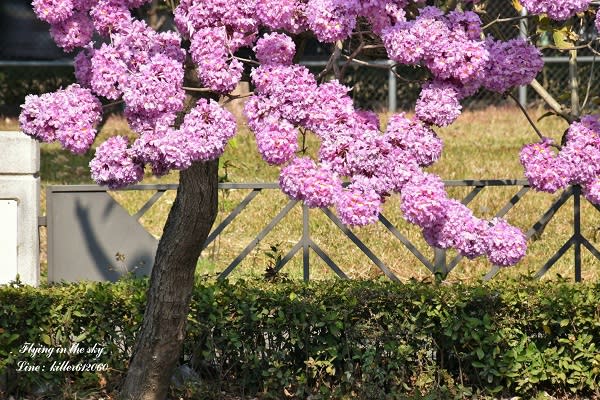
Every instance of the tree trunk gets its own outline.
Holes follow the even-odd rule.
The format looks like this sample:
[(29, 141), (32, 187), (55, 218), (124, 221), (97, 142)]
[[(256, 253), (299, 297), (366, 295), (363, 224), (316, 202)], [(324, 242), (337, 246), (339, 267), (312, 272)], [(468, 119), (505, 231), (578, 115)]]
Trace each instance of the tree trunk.
[(121, 392), (121, 398), (127, 400), (164, 400), (167, 395), (171, 377), (180, 354), (185, 334), (185, 328), (194, 281), (194, 275), (201, 248), (208, 235), (216, 216), (217, 210), (218, 159), (204, 163), (196, 163), (180, 173), (180, 181), (176, 198), (168, 217), (162, 237), (159, 243), (151, 276), (146, 308), (141, 328), (137, 336), (131, 361)]

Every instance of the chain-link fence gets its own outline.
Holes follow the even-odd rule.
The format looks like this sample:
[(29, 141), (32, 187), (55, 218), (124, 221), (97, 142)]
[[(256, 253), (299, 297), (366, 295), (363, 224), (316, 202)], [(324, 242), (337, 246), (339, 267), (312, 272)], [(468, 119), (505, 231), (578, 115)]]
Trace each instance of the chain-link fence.
[[(47, 24), (37, 21), (31, 9), (30, 0), (1, 0), (0, 5), (0, 97), (0, 114), (17, 113), (26, 93), (41, 93), (54, 90), (74, 81), (71, 58), (56, 47), (49, 35)], [(390, 73), (388, 64), (381, 60), (377, 68), (353, 65), (347, 69), (343, 82), (354, 89), (350, 92), (358, 107), (379, 110), (399, 109), (407, 110), (413, 107), (419, 93), (419, 85), (411, 81), (417, 72), (411, 67), (396, 67), (397, 75)], [(545, 67), (538, 77), (538, 81), (555, 97), (562, 98), (569, 93), (569, 74), (568, 59), (563, 52), (544, 50)], [(600, 69), (595, 64), (595, 59), (591, 51), (582, 49), (579, 57), (580, 98), (589, 97), (588, 104), (594, 104), (595, 94), (600, 92)], [(535, 32), (536, 27), (517, 21), (507, 21), (493, 24), (489, 31), (492, 35), (504, 39)], [(487, 3), (487, 17), (483, 20), (486, 24), (497, 18), (518, 17), (511, 0), (494, 0)], [(496, 93), (482, 90), (462, 102), (465, 108), (470, 108), (509, 103), (506, 98)], [(593, 21), (586, 21), (579, 34), (587, 39), (593, 38), (597, 34), (593, 27)], [(521, 90), (519, 94), (523, 102), (533, 103), (540, 100), (533, 90)], [(306, 63), (312, 71), (319, 72), (326, 63), (325, 58)], [(549, 38), (541, 36), (540, 43), (550, 42)]]

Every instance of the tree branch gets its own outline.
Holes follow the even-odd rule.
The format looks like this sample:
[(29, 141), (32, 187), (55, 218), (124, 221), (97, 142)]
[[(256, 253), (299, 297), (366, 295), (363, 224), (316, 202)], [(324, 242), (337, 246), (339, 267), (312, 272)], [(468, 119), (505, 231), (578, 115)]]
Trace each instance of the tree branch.
[(574, 119), (579, 118), (580, 114), (579, 86), (578, 72), (577, 55), (577, 50), (570, 50), (569, 65), (570, 80), (571, 96), (571, 114)]
[(540, 139), (544, 140), (545, 138), (534, 122), (529, 115), (527, 111), (524, 107), (520, 102), (512, 93), (508, 92), (507, 95), (512, 99), (513, 99), (520, 109)]
[(516, 21), (531, 18), (536, 16), (534, 15), (523, 15), (525, 16), (521, 16), (506, 18), (502, 18), (498, 17), (494, 20), (483, 26), (482, 29), (483, 31), (491, 27), (497, 23), (508, 22)]
[(238, 56), (232, 55), (232, 57), (240, 61), (251, 64), (256, 65), (262, 65), (257, 61), (253, 60), (244, 58)]
[(351, 55), (347, 57), (347, 60), (342, 67), (341, 72), (342, 77), (345, 73), (352, 60), (359, 55), (362, 50), (364, 49), (365, 43), (362, 38), (362, 34), (361, 36), (361, 40), (358, 47), (355, 49)]
[(546, 103), (555, 113), (563, 118), (570, 123), (574, 121), (574, 119), (570, 114), (566, 112), (563, 108), (545, 88), (535, 79), (529, 84), (536, 92)]
[(211, 92), (212, 90), (208, 88), (202, 88), (190, 87), (184, 86), (183, 89), (189, 92), (200, 92), (198, 93), (207, 92)]
[(341, 71), (339, 67), (338, 62), (342, 54), (343, 45), (343, 41), (336, 41), (333, 54), (332, 61), (332, 65), (335, 77), (341, 82), (343, 77)]

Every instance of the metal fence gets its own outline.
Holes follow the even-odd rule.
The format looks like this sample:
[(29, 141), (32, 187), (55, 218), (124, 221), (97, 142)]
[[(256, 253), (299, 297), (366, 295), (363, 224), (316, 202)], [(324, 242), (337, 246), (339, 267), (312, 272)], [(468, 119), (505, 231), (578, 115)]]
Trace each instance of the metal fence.
[[(177, 184), (164, 185), (137, 185), (123, 190), (130, 191), (150, 191), (155, 192), (142, 206), (128, 214), (107, 194), (108, 189), (94, 185), (50, 186), (47, 190), (47, 216), (40, 219), (40, 226), (47, 226), (48, 238), (48, 276), (50, 281), (89, 279), (98, 280), (114, 280), (132, 269), (125, 266), (122, 271), (107, 270), (108, 261), (114, 254), (133, 253), (132, 262), (143, 267), (135, 272), (148, 273), (158, 241), (144, 231), (139, 222), (143, 215), (154, 206), (165, 193), (177, 189)], [(302, 235), (285, 255), (278, 257), (271, 273), (276, 275), (301, 250), (304, 281), (311, 278), (311, 251), (319, 258), (340, 278), (348, 279), (343, 266), (334, 262), (328, 253), (312, 237), (310, 227), (310, 209), (296, 200), (289, 200), (272, 219), (265, 220), (262, 228), (218, 275), (220, 279), (228, 277), (274, 228), (296, 207), (302, 207)], [(582, 281), (582, 247), (586, 248), (596, 259), (600, 260), (600, 253), (582, 233), (581, 212), (581, 188), (573, 185), (558, 196), (526, 233), (528, 239), (540, 234), (549, 222), (569, 199), (573, 198), (572, 223), (573, 233), (556, 252), (542, 264), (534, 275), (539, 278), (547, 272), (572, 248), (574, 252), (573, 272), (575, 281)], [(445, 279), (462, 260), (461, 255), (448, 259), (446, 250), (433, 249), (425, 253), (382, 213), (378, 222), (397, 239), (388, 246), (404, 246), (415, 257), (407, 262), (423, 264), (439, 280)], [(447, 187), (463, 187), (471, 189), (462, 199), (462, 204), (469, 204), (483, 191), (501, 187), (516, 188), (516, 193), (496, 212), (495, 217), (503, 217), (531, 190), (526, 180), (454, 180), (445, 182)], [(211, 232), (203, 247), (204, 250), (220, 236), (261, 192), (279, 189), (277, 183), (220, 183), (219, 190), (251, 190)], [(394, 281), (400, 280), (372, 249), (363, 242), (353, 230), (343, 224), (331, 210), (324, 208), (319, 210), (339, 229), (341, 236), (349, 239), (385, 276)], [(485, 276), (486, 280), (494, 277), (498, 272), (498, 268), (492, 268)], [(600, 206), (594, 206), (599, 212)]]

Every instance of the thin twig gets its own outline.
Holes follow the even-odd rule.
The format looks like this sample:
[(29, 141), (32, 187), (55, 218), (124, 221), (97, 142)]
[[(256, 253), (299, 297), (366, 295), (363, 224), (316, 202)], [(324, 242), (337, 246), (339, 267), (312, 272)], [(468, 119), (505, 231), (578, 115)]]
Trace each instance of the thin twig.
[(337, 81), (342, 81), (343, 76), (338, 63), (339, 60), (341, 55), (342, 55), (343, 43), (342, 41), (336, 41), (333, 54), (333, 60), (332, 65), (335, 77), (339, 80)]
[(592, 60), (591, 68), (589, 76), (586, 90), (586, 94), (582, 105), (581, 107), (582, 113), (585, 108), (586, 108), (591, 90), (592, 82), (594, 71), (596, 59), (596, 54), (594, 54)]
[(362, 34), (361, 37), (361, 41), (358, 46), (348, 58), (347, 56), (347, 60), (342, 67), (341, 72), (341, 74), (343, 77), (348, 67), (353, 59), (360, 54), (360, 52), (364, 49), (365, 43), (362, 39)]
[(396, 77), (401, 80), (408, 83), (421, 83), (426, 81), (427, 80), (421, 79), (409, 79), (402, 76), (397, 72), (395, 67), (398, 65), (396, 65), (395, 64), (390, 66), (390, 69), (395, 76)]
[[(390, 68), (390, 64), (382, 64), (372, 63), (365, 61), (357, 59), (353, 59), (352, 61), (351, 59), (351, 63), (355, 63), (361, 65), (369, 67), (384, 69), (388, 69)], [(342, 54), (342, 58), (349, 59), (349, 56), (343, 55)]]
[(119, 100), (117, 101), (116, 101), (102, 105), (102, 108), (107, 108), (124, 103), (124, 100)]
[(524, 107), (520, 102), (512, 93), (508, 92), (508, 97), (512, 98), (518, 106), (523, 113), (534, 130), (541, 140), (544, 140), (545, 138), (534, 122), (529, 115), (527, 111)]
[(487, 24), (482, 27), (482, 30), (485, 30), (490, 27), (497, 23), (505, 22), (509, 22), (516, 21), (533, 17), (535, 17), (531, 15), (527, 15), (523, 16), (514, 17), (506, 18), (499, 18), (499, 17)]
[(187, 91), (194, 92), (211, 92), (212, 90), (208, 88), (204, 88), (188, 87), (184, 86), (183, 89)]
[(176, 8), (173, 0), (167, 0), (168, 5), (171, 7), (172, 12), (174, 12)]
[(560, 47), (552, 45), (548, 45), (540, 47), (540, 51), (547, 49), (551, 49), (555, 50), (566, 51), (576, 50), (589, 48), (592, 43), (599, 39), (593, 39), (585, 44), (576, 46), (566, 47)]
[(595, 55), (600, 55), (600, 51), (599, 53), (596, 49), (595, 50), (592, 44), (594, 42), (600, 41), (600, 38), (597, 38), (595, 41), (588, 43), (588, 49)]
[(322, 71), (316, 76), (316, 80), (319, 81), (332, 69), (334, 54), (332, 53), (326, 65)]
[(375, 49), (385, 48), (385, 45), (381, 44), (377, 44), (379, 45), (365, 45), (361, 48), (364, 50)]
[(223, 95), (229, 98), (227, 100), (223, 102), (223, 105), (227, 104), (232, 101), (245, 98), (250, 97), (254, 94), (254, 92), (250, 92), (246, 94), (237, 95), (229, 94), (225, 94)]
[(233, 55), (232, 57), (240, 61), (255, 65), (259, 65), (261, 64), (257, 61), (249, 59), (247, 59), (237, 56)]

